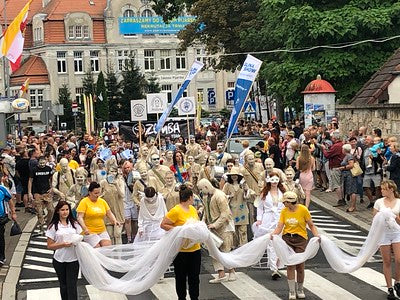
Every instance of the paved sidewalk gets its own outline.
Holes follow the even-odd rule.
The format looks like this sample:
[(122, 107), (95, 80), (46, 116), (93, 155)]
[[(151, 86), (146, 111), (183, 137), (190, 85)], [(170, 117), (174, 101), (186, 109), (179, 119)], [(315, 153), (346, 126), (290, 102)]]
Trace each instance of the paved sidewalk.
[(29, 213), (25, 213), (23, 208), (16, 208), (21, 211), (17, 211), (17, 221), (23, 232), (21, 235), (10, 237), (10, 231), (13, 221), (9, 222), (6, 226), (5, 233), (5, 240), (6, 246), (5, 250), (6, 260), (6, 264), (0, 268), (0, 299), (5, 300), (14, 300), (16, 293), (15, 291), (18, 280), (22, 262), (30, 236), (37, 222), (37, 217)]

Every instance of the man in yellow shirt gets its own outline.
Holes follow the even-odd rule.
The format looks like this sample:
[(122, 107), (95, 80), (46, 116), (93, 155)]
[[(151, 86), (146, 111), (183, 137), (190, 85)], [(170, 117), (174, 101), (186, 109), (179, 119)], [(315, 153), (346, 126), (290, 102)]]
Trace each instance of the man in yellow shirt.
[[(188, 248), (183, 245), (173, 262), (176, 282), (176, 290), (179, 300), (186, 300), (186, 277), (188, 278), (189, 294), (191, 300), (197, 300), (199, 296), (199, 286), (200, 280), (199, 278), (201, 262), (201, 255), (200, 244), (197, 243)], [(193, 192), (185, 185), (181, 185), (179, 193), (180, 203), (171, 209), (164, 218), (160, 226), (164, 230), (168, 231), (177, 226), (181, 226), (185, 224), (187, 220), (192, 219), (199, 220), (199, 218), (196, 210), (193, 206), (194, 199), (193, 198)]]

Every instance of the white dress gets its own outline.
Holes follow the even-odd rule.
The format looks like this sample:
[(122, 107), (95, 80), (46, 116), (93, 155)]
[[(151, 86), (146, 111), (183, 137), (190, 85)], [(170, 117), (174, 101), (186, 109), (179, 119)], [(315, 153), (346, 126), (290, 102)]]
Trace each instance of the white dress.
[[(151, 203), (143, 197), (141, 200), (138, 221), (138, 232), (134, 240), (134, 243), (141, 242), (145, 242), (156, 241), (162, 238), (165, 232), (160, 226), (163, 219), (167, 212), (165, 202), (161, 194), (157, 194), (155, 201)], [(143, 232), (140, 237), (140, 233)]]

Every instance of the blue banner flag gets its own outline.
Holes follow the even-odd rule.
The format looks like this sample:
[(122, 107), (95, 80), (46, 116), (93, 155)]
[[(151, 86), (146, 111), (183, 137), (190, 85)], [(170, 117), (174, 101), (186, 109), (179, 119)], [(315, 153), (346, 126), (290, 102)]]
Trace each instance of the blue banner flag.
[(245, 101), (248, 96), (250, 92), (251, 87), (258, 73), (262, 63), (262, 61), (248, 54), (247, 57), (238, 76), (237, 80), (235, 84), (235, 93), (234, 91), (235, 99), (234, 105), (228, 126), (227, 133), (227, 138), (229, 139), (233, 132), (240, 114), (244, 105)]
[(194, 78), (199, 71), (203, 68), (204, 64), (198, 61), (194, 61), (194, 62), (191, 68), (186, 76), (184, 83), (182, 84), (175, 97), (161, 116), (158, 122), (155, 127), (154, 132), (158, 133), (162, 127), (163, 127), (165, 122), (172, 110), (175, 105), (176, 105), (193, 78)]

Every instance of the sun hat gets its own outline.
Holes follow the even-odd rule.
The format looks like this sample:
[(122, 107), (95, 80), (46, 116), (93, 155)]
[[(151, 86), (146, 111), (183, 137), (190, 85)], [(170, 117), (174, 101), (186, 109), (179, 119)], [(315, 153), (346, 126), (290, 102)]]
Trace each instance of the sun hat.
[(297, 201), (297, 194), (295, 192), (289, 191), (287, 192), (285, 192), (281, 200), (282, 202), (286, 202), (287, 201), (292, 203), (296, 203)]

